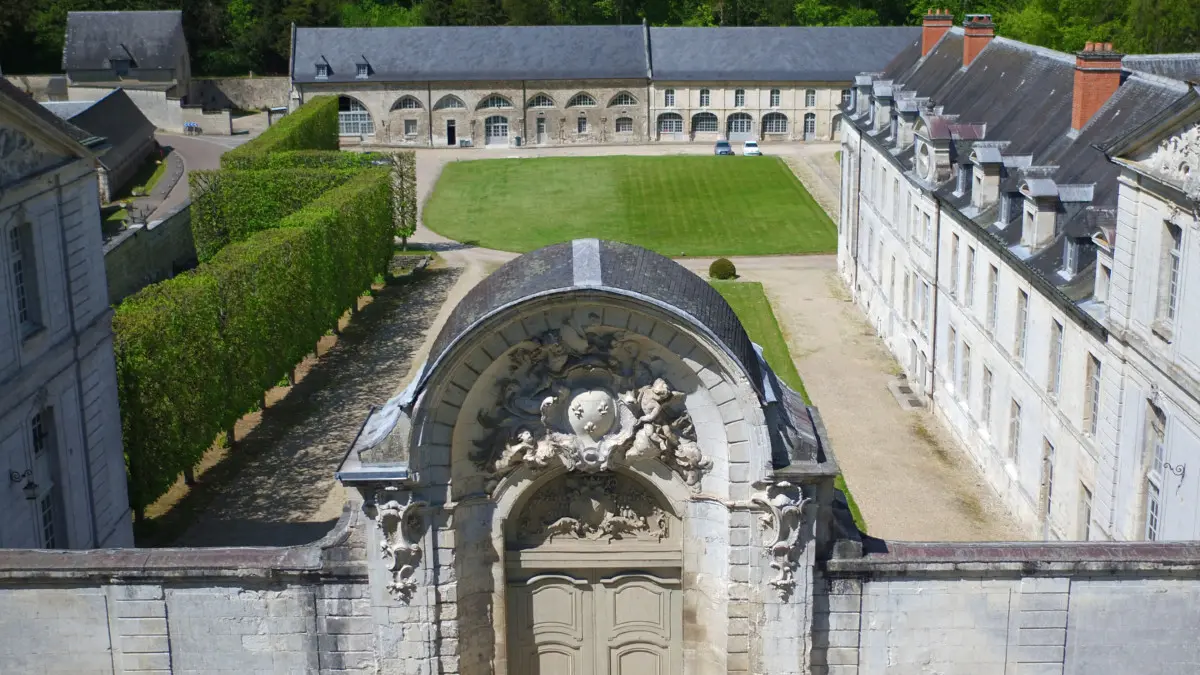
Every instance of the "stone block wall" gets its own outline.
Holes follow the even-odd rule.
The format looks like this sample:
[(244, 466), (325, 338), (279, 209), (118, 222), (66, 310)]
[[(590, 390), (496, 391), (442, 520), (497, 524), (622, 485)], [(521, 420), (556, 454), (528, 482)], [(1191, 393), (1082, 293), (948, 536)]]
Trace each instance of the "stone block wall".
[(134, 225), (118, 235), (104, 245), (104, 259), (108, 285), (108, 303), (114, 305), (147, 285), (172, 277), (196, 264), (196, 253), (191, 228), (189, 200), (164, 216), (145, 225)]
[(182, 123), (196, 123), (201, 133), (209, 135), (232, 135), (232, 121), (230, 109), (216, 110), (205, 109), (198, 105), (186, 105), (180, 107)]
[(193, 78), (190, 83), (189, 103), (202, 106), (207, 110), (223, 110), (231, 108), (246, 110), (260, 110), (264, 108), (287, 106), (290, 83), (288, 76), (264, 77), (251, 77)]
[(832, 560), (817, 578), (814, 591), (812, 675), (902, 675), (935, 672), (945, 675), (1103, 675), (1200, 672), (1200, 645), (1194, 640), (1200, 627), (1200, 544), (888, 544), (889, 551), (857, 560)]

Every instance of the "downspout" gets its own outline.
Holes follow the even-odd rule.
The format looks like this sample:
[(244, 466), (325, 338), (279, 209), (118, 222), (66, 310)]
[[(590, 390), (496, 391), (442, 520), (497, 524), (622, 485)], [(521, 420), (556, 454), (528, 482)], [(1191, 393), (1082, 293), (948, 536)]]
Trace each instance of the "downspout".
[[(937, 341), (938, 294), (939, 290), (940, 268), (940, 225), (941, 203), (934, 194), (934, 202), (936, 207), (935, 214), (934, 268), (934, 279), (933, 288), (931, 293), (933, 305), (932, 310), (932, 325), (930, 329), (930, 337), (931, 353), (929, 363), (930, 381), (929, 396), (932, 408), (936, 385)], [(950, 367), (953, 373), (953, 366)]]
[(434, 147), (432, 134), (433, 112), (433, 104), (431, 90), (431, 82), (427, 81), (427, 112), (428, 143), (430, 148)]
[(646, 59), (646, 70), (647, 82), (645, 96), (646, 113), (645, 118), (645, 138), (648, 142), (652, 137), (653, 121), (651, 117), (652, 102), (653, 70), (652, 48), (647, 20), (643, 18), (642, 26)]
[(521, 133), (522, 137), (522, 143), (528, 145), (527, 125), (529, 110), (526, 86), (526, 81), (522, 79), (522, 104), (521, 108), (522, 112)]

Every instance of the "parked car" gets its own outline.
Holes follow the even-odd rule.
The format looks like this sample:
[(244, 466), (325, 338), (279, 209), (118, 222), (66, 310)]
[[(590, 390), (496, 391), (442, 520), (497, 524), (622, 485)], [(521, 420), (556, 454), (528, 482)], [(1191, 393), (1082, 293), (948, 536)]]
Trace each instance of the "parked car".
[(760, 150), (756, 141), (745, 141), (743, 148), (743, 155), (748, 157), (751, 156), (761, 156), (762, 154), (761, 150)]
[(714, 155), (726, 155), (733, 156), (735, 154), (729, 142), (724, 140), (720, 141), (717, 141), (714, 150)]

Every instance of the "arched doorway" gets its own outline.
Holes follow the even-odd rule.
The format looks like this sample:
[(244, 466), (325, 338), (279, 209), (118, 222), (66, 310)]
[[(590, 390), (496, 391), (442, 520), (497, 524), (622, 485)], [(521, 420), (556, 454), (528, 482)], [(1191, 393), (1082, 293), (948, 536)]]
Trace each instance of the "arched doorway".
[(681, 674), (683, 621), (681, 523), (652, 485), (622, 472), (565, 473), (532, 490), (506, 527), (508, 658), (508, 673), (606, 675)]
[(738, 112), (729, 116), (727, 120), (727, 139), (732, 142), (744, 141), (753, 139), (753, 118), (747, 113)]
[(695, 114), (692, 118), (692, 132), (694, 136), (699, 135), (716, 135), (719, 131), (719, 122), (717, 116), (710, 112), (702, 112)]
[(494, 115), (485, 119), (485, 141), (486, 145), (506, 145), (508, 142), (509, 130), (509, 122), (506, 117), (499, 115)]
[(814, 113), (805, 113), (803, 120), (803, 132), (805, 141), (811, 141), (816, 139), (816, 117)]
[(833, 117), (831, 125), (831, 140), (840, 140), (841, 115), (840, 114)]
[(683, 117), (677, 113), (667, 112), (659, 115), (657, 122), (657, 127), (659, 140), (684, 140)]
[(346, 96), (339, 96), (339, 110), (338, 114), (339, 130), (339, 136), (369, 136), (375, 133), (373, 121), (370, 114), (363, 104), (356, 99)]
[(764, 116), (762, 123), (762, 130), (764, 137), (771, 136), (783, 136), (787, 134), (788, 130), (788, 119), (785, 114), (777, 112), (771, 112)]

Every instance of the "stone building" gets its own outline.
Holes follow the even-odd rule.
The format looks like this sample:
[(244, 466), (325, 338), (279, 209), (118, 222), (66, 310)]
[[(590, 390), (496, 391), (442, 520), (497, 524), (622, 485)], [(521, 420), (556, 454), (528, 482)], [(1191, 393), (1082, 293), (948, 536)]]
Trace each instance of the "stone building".
[(973, 544), (884, 542), (860, 536), (832, 483), (837, 467), (817, 413), (777, 380), (727, 304), (705, 281), (659, 255), (623, 244), (582, 239), (515, 258), (467, 294), (452, 312), (411, 386), (368, 417), (337, 473), (351, 498), (333, 531), (314, 544), (281, 548), (129, 549), (64, 552), (0, 550), (0, 673), (265, 673), (496, 675), (751, 675), (1005, 675), (1016, 672), (1103, 675), (1191, 673), (1200, 665), (1200, 547), (1194, 543)]
[[(1168, 477), (1162, 471), (1200, 461), (1200, 442), (1193, 419), (1172, 405), (1166, 444), (1140, 440), (1163, 426), (1161, 410), (1147, 405), (1145, 392), (1131, 383), (1160, 381), (1118, 347), (1129, 327), (1133, 257), (1120, 243), (1134, 234), (1128, 178), (1096, 148), (1132, 132), (1191, 96), (1183, 77), (1195, 77), (1200, 59), (1193, 55), (1124, 60), (1107, 45), (1094, 44), (1072, 56), (997, 37), (989, 15), (970, 15), (959, 29), (946, 14), (927, 15), (921, 37), (878, 73), (860, 75), (845, 115), (838, 264), (856, 299), (903, 368), (907, 386), (924, 397), (1034, 537), (1050, 539), (1193, 539), (1200, 536), (1200, 476), (1181, 473)], [(1174, 278), (1138, 292), (1142, 303), (1165, 293), (1186, 303), (1185, 267), (1180, 263)], [(1155, 279), (1183, 243), (1178, 236), (1160, 259), (1140, 259), (1144, 279)], [(1164, 376), (1195, 394), (1182, 371), (1167, 369)], [(1174, 223), (1191, 222), (1194, 212), (1182, 200)], [(1153, 247), (1166, 241), (1151, 227)], [(1167, 360), (1184, 358), (1172, 349)]]
[(62, 119), (92, 135), (106, 140), (107, 148), (98, 157), (97, 175), (101, 202), (107, 203), (127, 186), (157, 146), (154, 135), (156, 126), (146, 118), (123, 89), (117, 89), (96, 101), (78, 101), (44, 102), (43, 106)]
[(341, 96), (341, 134), (348, 143), (445, 147), (461, 145), (509, 147), (519, 139), (526, 145), (613, 144), (656, 141), (775, 140), (828, 140), (837, 136), (838, 108), (857, 72), (880, 69), (916, 35), (916, 28), (651, 28), (641, 26), (436, 27), (406, 28), (295, 28), (293, 34), (291, 77), (293, 106), (312, 95), (335, 94)]
[(0, 404), (0, 465), (6, 472), (5, 488), (0, 494), (0, 546), (22, 548), (80, 548), (132, 545), (111, 330), (102, 248), (95, 163), (104, 141), (58, 118), (6, 81), (0, 81), (0, 225), (5, 243), (1, 255), (4, 272), (0, 277), (0, 379), (5, 385)]
[(182, 130), (184, 105), (191, 86), (190, 60), (180, 10), (164, 11), (126, 11), (68, 12), (63, 55), (63, 69), (67, 76), (69, 100), (98, 100), (117, 88), (123, 88), (147, 118), (160, 128), (178, 132)]

